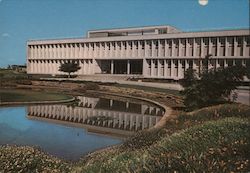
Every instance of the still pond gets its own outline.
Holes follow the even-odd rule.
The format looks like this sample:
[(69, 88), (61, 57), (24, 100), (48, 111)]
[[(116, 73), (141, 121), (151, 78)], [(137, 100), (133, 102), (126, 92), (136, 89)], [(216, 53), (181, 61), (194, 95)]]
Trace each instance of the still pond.
[(77, 96), (77, 102), (73, 105), (62, 104), (46, 105), (35, 105), (12, 107), (0, 107), (0, 145), (10, 144), (11, 145), (25, 145), (38, 147), (50, 154), (66, 160), (77, 160), (84, 155), (95, 150), (109, 146), (121, 143), (125, 137), (130, 135), (137, 131), (149, 128), (155, 125), (161, 118), (164, 112), (164, 110), (152, 104), (145, 102), (123, 98), (115, 97), (95, 97)]

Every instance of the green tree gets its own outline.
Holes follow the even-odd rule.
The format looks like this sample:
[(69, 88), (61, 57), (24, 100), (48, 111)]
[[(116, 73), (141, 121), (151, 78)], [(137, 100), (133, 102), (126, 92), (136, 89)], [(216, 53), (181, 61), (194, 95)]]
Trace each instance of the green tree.
[(215, 104), (219, 103), (226, 100), (230, 95), (233, 90), (235, 90), (239, 82), (243, 80), (244, 76), (249, 75), (246, 67), (240, 66), (231, 66), (224, 69), (222, 68), (216, 70), (210, 69), (212, 70), (205, 70), (198, 79), (196, 72), (190, 69), (185, 72), (185, 77), (179, 82), (185, 89), (181, 92), (184, 96), (184, 103), (187, 109), (188, 110), (192, 110), (198, 108)]
[(77, 62), (75, 61), (69, 61), (60, 65), (59, 70), (60, 71), (68, 73), (68, 77), (70, 78), (71, 77), (71, 73), (73, 73), (77, 71), (81, 68)]

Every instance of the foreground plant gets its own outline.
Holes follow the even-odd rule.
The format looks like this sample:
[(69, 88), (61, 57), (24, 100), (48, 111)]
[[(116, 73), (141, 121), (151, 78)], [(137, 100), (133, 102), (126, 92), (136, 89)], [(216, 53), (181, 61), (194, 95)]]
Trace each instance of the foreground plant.
[(54, 157), (48, 155), (39, 150), (39, 149), (27, 146), (10, 146), (6, 145), (8, 146), (0, 146), (0, 172), (21, 172), (25, 173), (30, 172), (69, 172), (71, 171), (71, 167), (72, 165), (68, 163)]

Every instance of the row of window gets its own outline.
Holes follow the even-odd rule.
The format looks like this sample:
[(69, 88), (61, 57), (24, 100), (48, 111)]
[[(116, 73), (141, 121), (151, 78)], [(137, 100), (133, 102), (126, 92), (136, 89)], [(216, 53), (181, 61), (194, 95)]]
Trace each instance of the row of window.
[(216, 46), (218, 42), (221, 46), (225, 46), (226, 44), (226, 39), (228, 44), (232, 46), (235, 42), (238, 45), (243, 45), (245, 38), (246, 44), (246, 45), (250, 46), (250, 36), (244, 36), (246, 37), (240, 36), (235, 37), (231, 36), (233, 37), (214, 37), (208, 38), (210, 37), (200, 38), (174, 39), (160, 40), (156, 40), (134, 41), (128, 41), (108, 42), (86, 43), (72, 43), (56, 44), (34, 45), (29, 45), (30, 50), (31, 49), (46, 48), (77, 48), (83, 47), (89, 48), (95, 51), (95, 47), (101, 47), (106, 48), (109, 50), (113, 47), (115, 51), (116, 49), (117, 48), (121, 50), (122, 46), (126, 49), (128, 48), (133, 49), (133, 44), (137, 50), (139, 46), (139, 44), (143, 50), (145, 48), (145, 44), (149, 46), (150, 50), (154, 45), (157, 50), (160, 44), (161, 47), (165, 47), (165, 45), (170, 46), (176, 46), (180, 45), (185, 47), (188, 43), (189, 47), (194, 45), (194, 43), (198, 46), (205, 45), (203, 46), (208, 46), (209, 44), (209, 40), (211, 40), (211, 45)]

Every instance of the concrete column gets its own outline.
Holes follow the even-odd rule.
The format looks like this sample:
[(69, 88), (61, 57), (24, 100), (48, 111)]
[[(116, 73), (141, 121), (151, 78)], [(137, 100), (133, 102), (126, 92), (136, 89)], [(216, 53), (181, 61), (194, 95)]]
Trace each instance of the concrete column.
[(86, 54), (85, 58), (88, 59), (89, 59), (89, 55), (90, 43), (86, 43), (85, 46), (85, 50)]
[(111, 74), (114, 74), (114, 60), (111, 60)]
[(164, 75), (164, 78), (167, 78), (167, 73), (168, 67), (167, 60), (164, 59), (163, 61), (164, 67), (164, 73), (163, 71)]
[(232, 55), (237, 56), (238, 55), (237, 48), (238, 46), (237, 37), (234, 37), (234, 54)]
[[(91, 59), (92, 57), (93, 47), (92, 43), (88, 43), (88, 59)], [(90, 64), (90, 61), (89, 62)]]
[[(191, 60), (188, 59), (183, 61), (185, 61), (185, 69), (184, 67), (185, 70), (189, 69), (189, 61)], [(185, 74), (185, 71), (184, 72)], [(184, 78), (184, 75), (183, 76)]]
[(217, 70), (220, 66), (219, 59), (216, 59), (215, 62), (215, 66)]
[(174, 59), (169, 60), (171, 61), (171, 74), (170, 74), (172, 79), (176, 78), (175, 77), (175, 66)]
[(193, 70), (197, 70), (195, 71), (198, 72), (198, 66), (196, 64), (197, 59), (193, 59)]
[(217, 37), (217, 51), (216, 56), (220, 56), (220, 45), (221, 47), (219, 37)]
[(178, 73), (178, 75), (177, 73), (178, 79), (182, 78), (182, 63), (180, 59), (178, 61), (177, 59), (178, 66), (178, 70), (177, 68)]
[(35, 45), (35, 55), (34, 59), (38, 59), (39, 57), (39, 50), (40, 46), (39, 45)]
[[(88, 45), (87, 48), (87, 59), (91, 59), (91, 51), (92, 47), (91, 49), (91, 43), (86, 44)], [(88, 60), (88, 64), (89, 66), (89, 62)]]
[(154, 72), (155, 64), (153, 60), (154, 59), (149, 60), (151, 61), (151, 67), (150, 72), (150, 76), (154, 76)]
[(96, 51), (95, 58), (100, 58), (100, 43), (96, 43), (95, 48), (95, 53)]
[(43, 74), (44, 72), (44, 64), (43, 60), (38, 60), (40, 61), (39, 64), (39, 74)]
[(142, 43), (141, 45), (142, 41), (138, 41), (138, 57), (140, 57), (141, 59), (142, 55)]
[(51, 52), (50, 56), (51, 58), (49, 59), (55, 59), (55, 45), (53, 43), (51, 46)]
[(136, 48), (135, 41), (131, 41), (132, 46), (131, 44), (132, 47), (132, 51), (131, 55), (132, 57), (136, 57), (135, 54)]
[(59, 54), (59, 50), (60, 46), (61, 45), (57, 44), (55, 46), (55, 59), (61, 58)]
[(90, 43), (90, 59), (93, 59), (95, 56), (95, 43)]
[(47, 55), (47, 59), (50, 59), (52, 57), (51, 48), (52, 50), (52, 45), (48, 45), (47, 51), (48, 53)]
[(162, 52), (162, 45), (160, 40), (157, 40), (158, 44), (157, 55), (159, 57), (163, 57)]
[(64, 55), (64, 45), (62, 44), (60, 44), (58, 48), (58, 57), (59, 59), (63, 59)]
[(109, 46), (110, 46), (109, 50), (109, 54), (108, 57), (113, 57), (113, 46), (112, 42), (109, 42)]
[(44, 54), (43, 59), (47, 59), (47, 45), (44, 45)]
[(229, 45), (228, 41), (228, 37), (225, 37), (225, 55), (227, 58), (228, 54)]
[(126, 41), (126, 48), (128, 48), (124, 51), (126, 52), (125, 55), (128, 59), (130, 52), (130, 46), (128, 41)]
[(83, 57), (83, 47), (82, 43), (79, 43), (79, 59), (82, 59)]
[(104, 48), (103, 46), (104, 53), (104, 57), (107, 58), (108, 56), (108, 50), (109, 52), (108, 48), (109, 50), (108, 43), (109, 42), (104, 42), (104, 46), (103, 44)]
[(49, 59), (50, 57), (50, 45), (46, 45), (46, 57), (44, 58)]
[(119, 51), (118, 42), (116, 40), (114, 43), (115, 48), (114, 52), (115, 50), (114, 55), (115, 57), (119, 57)]
[(120, 43), (120, 49), (119, 54), (120, 56), (118, 57), (124, 57), (124, 45), (122, 40)]
[(99, 58), (103, 58), (103, 45), (101, 44), (104, 44), (100, 42), (99, 45)]
[(152, 55), (151, 53), (152, 57), (154, 57), (155, 59), (156, 55), (156, 48), (155, 41), (153, 39), (151, 42), (152, 46), (151, 44), (152, 51)]
[(97, 57), (99, 58), (103, 57), (101, 55), (102, 48), (102, 46), (101, 42), (99, 42), (97, 48)]
[(178, 46), (178, 55), (176, 55), (180, 57), (181, 56), (182, 46), (181, 39), (178, 39), (178, 44), (177, 42)]
[(188, 39), (185, 39), (185, 48), (186, 46), (185, 51), (185, 55), (186, 57), (189, 56), (189, 46), (190, 48), (188, 41)]
[(61, 58), (59, 53), (60, 45), (61, 44), (56, 44), (55, 47), (55, 59), (57, 59)]
[(243, 39), (243, 57), (246, 57), (247, 55), (247, 37), (245, 36), (241, 39)]
[(228, 60), (226, 59), (224, 59), (224, 66), (225, 68), (228, 67)]
[(127, 60), (127, 74), (130, 74), (130, 60)]
[(148, 46), (147, 41), (145, 41), (145, 57), (148, 58), (149, 56), (149, 44)]
[(30, 59), (34, 59), (35, 56), (36, 46), (34, 46), (30, 45), (29, 47), (28, 45), (27, 51), (28, 49), (27, 54), (28, 58)]
[(54, 51), (55, 47), (55, 45), (53, 43), (51, 46), (50, 57), (50, 59), (54, 59), (55, 57)]
[(157, 77), (160, 77), (161, 75), (161, 69), (162, 63), (161, 65), (159, 58), (157, 61), (158, 66), (157, 67)]
[(79, 59), (79, 43), (76, 43), (75, 46), (74, 54), (76, 59)]
[(148, 76), (148, 72), (149, 68), (148, 70), (149, 66), (146, 59), (144, 57), (143, 59), (143, 76), (146, 77)]
[(197, 47), (197, 44), (195, 38), (193, 38), (193, 57), (196, 57), (197, 55), (196, 51)]
[(61, 44), (61, 46), (59, 50), (60, 59), (64, 59), (66, 54), (66, 44)]
[(34, 73), (34, 67), (35, 63), (34, 65), (34, 60), (30, 60), (30, 72), (33, 73)]
[(28, 57), (32, 59), (33, 59), (35, 55), (34, 54), (35, 50), (35, 46), (31, 46), (33, 45), (29, 46), (28, 47)]
[(38, 59), (39, 57), (39, 52), (40, 54), (39, 50), (40, 52), (40, 46), (38, 45), (36, 45), (36, 57), (34, 57), (34, 59)]
[(128, 56), (126, 57), (132, 57), (132, 41), (128, 41), (129, 48), (128, 51)]
[(38, 73), (38, 60), (34, 60), (34, 66), (33, 73)]
[(170, 57), (169, 43), (168, 40), (165, 40), (165, 53), (164, 51), (165, 57)]
[(40, 52), (40, 58), (38, 59), (44, 58), (44, 45), (41, 45)]
[(200, 45), (201, 51), (200, 49), (201, 53), (201, 57), (205, 57), (204, 52), (204, 39), (202, 37), (200, 41)]
[[(208, 48), (209, 50), (209, 54), (212, 54), (212, 44), (211, 37), (208, 38), (209, 42)], [(215, 56), (214, 54), (213, 56)]]
[(86, 43), (83, 43), (83, 58), (86, 59), (87, 57), (87, 47)]
[(174, 52), (175, 46), (173, 38), (171, 41), (172, 42), (171, 51), (171, 56), (173, 57), (174, 56)]

